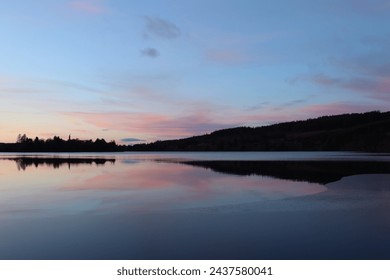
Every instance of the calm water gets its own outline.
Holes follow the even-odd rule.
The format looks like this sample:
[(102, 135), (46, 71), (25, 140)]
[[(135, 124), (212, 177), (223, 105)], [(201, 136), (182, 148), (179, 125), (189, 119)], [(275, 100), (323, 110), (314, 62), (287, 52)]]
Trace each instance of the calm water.
[(295, 152), (281, 152), (253, 153), (110, 153), (88, 154), (0, 154), (0, 259), (390, 259), (390, 155), (386, 154)]

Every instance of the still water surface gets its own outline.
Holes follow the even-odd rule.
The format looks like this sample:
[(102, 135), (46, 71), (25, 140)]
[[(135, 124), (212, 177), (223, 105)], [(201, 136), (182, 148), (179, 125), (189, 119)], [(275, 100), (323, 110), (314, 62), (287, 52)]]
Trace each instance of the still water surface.
[(0, 259), (390, 259), (390, 156), (385, 154), (341, 153), (271, 153), (115, 153), (81, 154), (0, 154)]

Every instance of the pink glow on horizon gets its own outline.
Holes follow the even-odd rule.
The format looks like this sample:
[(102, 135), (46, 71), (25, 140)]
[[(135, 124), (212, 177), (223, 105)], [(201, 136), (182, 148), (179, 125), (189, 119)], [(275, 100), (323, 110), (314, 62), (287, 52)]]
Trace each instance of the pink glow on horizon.
[[(109, 141), (114, 140), (120, 143), (120, 139), (131, 137), (150, 141), (175, 139), (188, 137), (210, 133), (217, 130), (242, 126), (258, 127), (277, 123), (309, 119), (327, 115), (333, 115), (349, 113), (360, 113), (374, 110), (370, 104), (365, 104), (335, 102), (322, 104), (309, 104), (286, 106), (280, 110), (270, 107), (257, 112), (226, 108), (225, 112), (205, 110), (198, 108), (187, 112), (175, 114), (143, 112), (63, 112), (50, 118), (32, 115), (16, 116), (2, 126), (2, 134), (0, 142), (15, 142), (17, 135), (25, 133), (28, 137), (51, 138), (56, 135), (66, 139), (70, 133), (74, 138), (87, 139), (104, 138)], [(386, 102), (380, 106), (376, 106), (376, 110), (386, 111)], [(383, 87), (389, 86), (384, 82)]]
[[(90, 113), (84, 112), (62, 113), (70, 120), (76, 119), (101, 130), (105, 129), (115, 131), (127, 137), (134, 137), (151, 141), (183, 138), (210, 133), (217, 130), (242, 126), (250, 126), (254, 127), (267, 125), (284, 122), (303, 120), (314, 118), (326, 115), (334, 115), (350, 113), (361, 113), (373, 110), (371, 104), (339, 103), (314, 104), (297, 106), (286, 106), (283, 110), (284, 114), (280, 114), (280, 110), (267, 109), (258, 113), (236, 110), (226, 110), (224, 116), (205, 110), (193, 111), (192, 114), (180, 116), (142, 112), (114, 112)], [(385, 105), (376, 108), (380, 110), (386, 110)]]
[(97, 113), (76, 112), (72, 113), (64, 113), (65, 116), (70, 119), (77, 119), (101, 129), (107, 129), (125, 132), (135, 137), (139, 137), (143, 138), (146, 136), (155, 140), (163, 138), (168, 138), (185, 137), (209, 132), (229, 126), (228, 124), (220, 123), (216, 123), (205, 114), (200, 113), (195, 113), (185, 116), (173, 116), (165, 114), (160, 114), (140, 112), (113, 112)]

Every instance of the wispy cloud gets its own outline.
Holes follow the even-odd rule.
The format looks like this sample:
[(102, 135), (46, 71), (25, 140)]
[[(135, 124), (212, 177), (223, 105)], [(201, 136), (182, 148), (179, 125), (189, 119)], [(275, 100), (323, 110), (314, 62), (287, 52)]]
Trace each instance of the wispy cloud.
[[(376, 100), (390, 102), (390, 56), (387, 50), (390, 48), (390, 41), (376, 38), (370, 38), (369, 42), (365, 42), (370, 49), (375, 49), (375, 51), (369, 51), (356, 55), (346, 55), (342, 57), (333, 57), (327, 60), (328, 62), (327, 66), (331, 69), (321, 73), (305, 75), (292, 80), (291, 81), (292, 84), (299, 81), (307, 81), (320, 86), (341, 90), (345, 90)], [(331, 72), (333, 74), (327, 74)]]
[(157, 49), (153, 48), (144, 48), (146, 49), (142, 49), (141, 52), (142, 55), (145, 56), (152, 58), (157, 58), (159, 55), (159, 53)]
[(100, 102), (100, 97), (105, 95), (105, 91), (102, 89), (94, 86), (90, 86), (80, 83), (49, 79), (23, 78), (22, 77), (0, 81), (0, 96), (4, 102), (6, 100), (16, 106), (32, 108), (37, 108), (44, 104), (48, 106), (44, 109), (47, 111), (51, 111), (60, 108), (78, 106), (83, 106), (87, 103), (96, 105)]
[(76, 1), (71, 1), (69, 4), (70, 8), (74, 10), (80, 11), (89, 14), (102, 14), (107, 12), (108, 10), (106, 6), (105, 7), (102, 0), (74, 0)]
[(260, 102), (250, 106), (245, 109), (248, 111), (255, 111), (266, 108), (270, 103), (267, 101), (262, 101), (264, 102)]
[(76, 90), (82, 92), (87, 92), (99, 94), (104, 93), (104, 91), (100, 89), (97, 88), (84, 85), (84, 84), (66, 81), (56, 80), (50, 79), (52, 80), (47, 79), (43, 79), (38, 82), (43, 83), (57, 87), (61, 87), (66, 88), (73, 90)]
[(181, 137), (186, 137), (194, 135), (207, 133), (216, 130), (233, 126), (237, 126), (233, 123), (222, 123), (216, 122), (208, 116), (201, 113), (197, 114), (196, 113), (180, 116), (173, 116), (166, 114), (159, 114), (144, 112), (145, 113), (135, 112), (98, 112), (94, 113), (88, 112), (66, 112), (62, 114), (70, 119), (74, 119), (81, 120), (86, 123), (100, 128), (104, 128), (108, 127), (113, 130), (121, 131), (126, 133), (148, 138), (148, 140), (169, 139)]
[(252, 59), (249, 56), (243, 53), (237, 51), (231, 50), (217, 50), (213, 49), (215, 50), (208, 50), (205, 52), (205, 56), (207, 60), (219, 63), (228, 64), (234, 64), (234, 65), (248, 62)]
[(293, 100), (271, 107), (270, 109), (274, 111), (288, 110), (294, 107), (300, 106), (299, 105), (307, 102), (307, 100), (305, 99), (295, 99), (297, 100)]
[(334, 77), (323, 74), (315, 75), (303, 78), (304, 80), (308, 80), (314, 83), (322, 86), (333, 87), (344, 89), (354, 92), (356, 92), (370, 98), (388, 102), (390, 102), (390, 78), (384, 77), (360, 77), (342, 78)]
[(121, 141), (123, 142), (127, 142), (125, 143), (130, 142), (141, 142), (146, 141), (141, 139), (135, 138), (122, 138)]
[(156, 17), (151, 17), (147, 16), (145, 17), (146, 25), (146, 29), (144, 34), (146, 38), (151, 37), (157, 37), (167, 39), (175, 39), (181, 36), (181, 31), (178, 26), (177, 26), (173, 23), (163, 19)]
[(363, 42), (368, 48), (373, 49), (377, 49), (379, 50), (368, 52), (368, 53), (352, 56), (345, 56), (341, 58), (334, 58), (330, 59), (330, 64), (334, 67), (356, 75), (374, 77), (386, 77), (390, 76), (390, 55), (388, 51), (390, 47), (390, 40), (381, 38), (372, 38), (369, 40), (378, 40), (375, 42), (369, 42), (365, 41)]

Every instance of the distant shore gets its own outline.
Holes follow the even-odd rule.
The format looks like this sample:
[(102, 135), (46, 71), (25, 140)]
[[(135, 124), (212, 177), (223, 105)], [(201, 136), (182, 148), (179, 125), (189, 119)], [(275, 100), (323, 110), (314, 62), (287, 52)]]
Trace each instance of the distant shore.
[(114, 141), (108, 142), (104, 139), (88, 140), (73, 139), (69, 136), (67, 141), (57, 136), (48, 139), (30, 138), (24, 134), (18, 136), (16, 143), (0, 143), (0, 152), (85, 152), (160, 151), (172, 152), (177, 151), (186, 151), (190, 152), (203, 151), (295, 151), (344, 151), (377, 152), (390, 152), (390, 112), (372, 111), (374, 112), (347, 114), (321, 117), (302, 121), (295, 121), (259, 127), (239, 127), (220, 130), (208, 134), (181, 139), (160, 141), (130, 145), (119, 145)]

